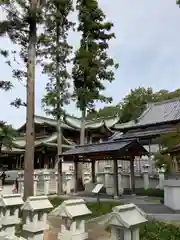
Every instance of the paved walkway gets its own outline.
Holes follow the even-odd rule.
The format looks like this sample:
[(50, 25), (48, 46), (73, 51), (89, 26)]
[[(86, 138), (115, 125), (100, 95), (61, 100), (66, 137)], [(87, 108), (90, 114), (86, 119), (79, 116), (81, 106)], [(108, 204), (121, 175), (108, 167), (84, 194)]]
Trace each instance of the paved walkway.
[[(100, 201), (103, 202), (110, 202), (108, 201), (116, 202), (125, 203), (123, 204), (133, 203), (135, 204), (145, 212), (149, 218), (151, 218), (159, 220), (163, 220), (163, 218), (167, 221), (180, 221), (180, 211), (175, 211), (167, 207), (163, 204), (155, 202), (152, 198), (147, 197), (135, 196), (123, 196), (118, 199), (106, 198), (101, 198)], [(96, 198), (92, 197), (86, 197), (88, 196), (83, 197), (82, 195), (80, 196), (71, 196), (63, 195), (59, 198), (66, 200), (64, 199), (75, 198), (83, 198), (86, 202), (90, 202), (92, 203), (97, 201)]]

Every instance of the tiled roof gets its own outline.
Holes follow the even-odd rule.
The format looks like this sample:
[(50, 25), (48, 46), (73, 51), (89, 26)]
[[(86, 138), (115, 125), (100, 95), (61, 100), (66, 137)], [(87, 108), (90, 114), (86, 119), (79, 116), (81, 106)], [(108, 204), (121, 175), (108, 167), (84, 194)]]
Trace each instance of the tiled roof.
[(159, 129), (150, 130), (146, 129), (148, 130), (138, 130), (130, 131), (124, 134), (116, 132), (113, 136), (109, 138), (109, 141), (121, 139), (131, 139), (143, 137), (156, 136), (157, 136), (164, 133), (171, 132), (175, 131), (175, 128), (157, 128)]
[(114, 129), (121, 129), (135, 127), (160, 123), (162, 123), (180, 120), (180, 98), (175, 98), (177, 99), (173, 99), (159, 102), (150, 104), (148, 104), (146, 109), (137, 120), (136, 122), (134, 121), (126, 122), (128, 123), (116, 124), (114, 127)]
[[(112, 127), (117, 123), (119, 122), (120, 118), (115, 116), (116, 117), (107, 117), (106, 119), (102, 118), (95, 119), (91, 120), (86, 120), (85, 124), (85, 128), (91, 130), (100, 128), (104, 126), (107, 128), (111, 128)], [(81, 120), (80, 118), (76, 118), (71, 116), (67, 116), (64, 118), (64, 122), (68, 125), (72, 127), (72, 128), (79, 129), (81, 128)]]
[[(109, 129), (110, 128), (114, 126), (115, 124), (119, 122), (120, 118), (115, 116), (113, 117), (107, 117), (106, 119), (102, 118), (95, 119), (91, 120), (86, 120), (85, 124), (85, 128), (91, 130), (100, 128), (104, 126)], [(81, 120), (82, 119), (71, 116), (65, 116), (61, 123), (61, 127), (64, 129), (68, 129), (72, 130), (79, 131), (81, 127)], [(51, 126), (56, 127), (57, 123), (56, 119), (39, 116), (35, 115), (34, 120), (35, 124), (43, 125), (47, 125)], [(25, 126), (25, 124), (18, 129), (16, 130), (20, 130), (23, 127)]]
[(78, 155), (85, 154), (83, 155), (90, 153), (101, 153), (118, 151), (127, 149), (133, 145), (134, 144), (135, 144), (143, 149), (143, 152), (147, 152), (146, 151), (139, 142), (130, 140), (122, 140), (118, 141), (106, 142), (96, 144), (92, 144), (80, 145), (75, 146), (74, 148), (67, 151), (62, 154), (62, 156)]
[[(40, 138), (41, 139), (36, 139), (35, 141), (35, 145), (36, 147), (42, 145), (49, 145), (53, 146), (53, 144), (57, 145), (57, 133), (53, 133), (52, 135)], [(24, 148), (26, 143), (25, 136), (23, 139), (22, 137), (20, 138), (15, 139), (14, 143), (17, 147), (22, 148)], [(68, 149), (68, 146), (72, 147), (76, 144), (75, 143), (68, 139), (63, 136), (62, 135), (62, 139), (64, 144), (61, 146), (65, 147), (65, 145)]]

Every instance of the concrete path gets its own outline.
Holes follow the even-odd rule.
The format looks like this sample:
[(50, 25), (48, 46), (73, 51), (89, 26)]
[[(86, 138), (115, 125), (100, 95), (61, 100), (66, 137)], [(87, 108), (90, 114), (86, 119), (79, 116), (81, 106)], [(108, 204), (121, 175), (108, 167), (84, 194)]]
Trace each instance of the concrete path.
[[(174, 211), (163, 204), (155, 202), (152, 201), (152, 198), (145, 197), (131, 196), (124, 196), (118, 199), (102, 198), (99, 200), (102, 202), (110, 202), (108, 201), (127, 204), (129, 203), (133, 203), (137, 205), (140, 208), (147, 214), (148, 218), (159, 220), (172, 221), (180, 221), (180, 211)], [(86, 197), (80, 196), (71, 196), (63, 195), (59, 198), (66, 200), (64, 199), (75, 198), (82, 198), (87, 202), (93, 203), (97, 201), (96, 198), (92, 197), (90, 197), (84, 196)]]

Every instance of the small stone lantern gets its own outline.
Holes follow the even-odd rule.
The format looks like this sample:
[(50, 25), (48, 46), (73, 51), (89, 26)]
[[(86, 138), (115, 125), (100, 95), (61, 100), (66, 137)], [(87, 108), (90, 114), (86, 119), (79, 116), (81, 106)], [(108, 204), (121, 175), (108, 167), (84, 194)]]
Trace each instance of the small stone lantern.
[(89, 184), (91, 179), (90, 178), (90, 173), (86, 171), (85, 173), (84, 171), (84, 175), (83, 179), (85, 187), (86, 191), (87, 189), (87, 184)]
[(24, 204), (22, 208), (25, 214), (25, 225), (23, 225), (23, 230), (27, 232), (28, 238), (28, 240), (34, 240), (38, 239), (39, 240), (43, 240), (44, 238), (44, 231), (49, 229), (49, 225), (47, 223), (47, 216), (48, 210), (54, 208), (48, 199), (47, 196), (40, 196), (34, 197), (36, 196), (32, 197), (29, 197), (25, 203)]
[(18, 178), (19, 188), (19, 192), (23, 197), (24, 193), (24, 172), (22, 171), (20, 172), (18, 172)]
[(12, 194), (8, 195), (2, 195), (1, 199), (0, 197), (0, 202), (1, 216), (2, 230), (9, 236), (15, 236), (15, 229), (16, 225), (20, 224), (19, 213), (19, 211), (24, 202), (23, 202), (22, 198), (20, 194)]
[(58, 235), (58, 239), (61, 240), (65, 240), (69, 239), (74, 240), (84, 240), (88, 239), (88, 234), (85, 229), (85, 222), (82, 218), (90, 214), (91, 214), (91, 212), (87, 207), (83, 199), (76, 199), (72, 200), (67, 200), (62, 203), (62, 204), (52, 211), (50, 215), (52, 215), (57, 217), (61, 216), (63, 223), (61, 226), (61, 230), (59, 234)]
[(71, 187), (72, 183), (71, 185), (72, 178), (72, 174), (70, 171), (65, 173), (66, 187), (66, 194), (70, 194), (71, 192), (72, 185)]
[(150, 165), (149, 164), (145, 164), (144, 166), (143, 164), (143, 173), (144, 185), (144, 189), (148, 189), (149, 187), (149, 169)]
[(43, 173), (44, 187), (44, 195), (48, 195), (49, 193), (49, 188), (50, 178), (50, 174), (46, 169)]
[(147, 222), (148, 221), (146, 218), (145, 213), (144, 213), (134, 204), (126, 204), (128, 205), (117, 206), (113, 208), (113, 212), (110, 213), (103, 216), (99, 219), (99, 223), (110, 227), (111, 229), (111, 239), (116, 240), (122, 239), (127, 240), (139, 240), (139, 226), (143, 223)]

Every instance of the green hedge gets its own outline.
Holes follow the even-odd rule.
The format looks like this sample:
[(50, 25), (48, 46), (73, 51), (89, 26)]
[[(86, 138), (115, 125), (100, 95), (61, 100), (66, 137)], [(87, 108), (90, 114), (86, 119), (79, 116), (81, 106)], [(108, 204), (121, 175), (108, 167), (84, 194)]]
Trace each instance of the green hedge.
[(180, 227), (172, 224), (167, 224), (162, 222), (154, 221), (150, 221), (144, 225), (140, 228), (140, 240), (179, 240), (180, 238)]
[[(158, 189), (151, 189), (151, 188), (146, 190), (142, 188), (136, 188), (135, 191), (136, 195), (141, 196), (157, 197), (159, 197), (163, 198), (164, 196), (164, 190)], [(131, 194), (131, 190), (129, 189), (124, 189), (124, 194)]]

